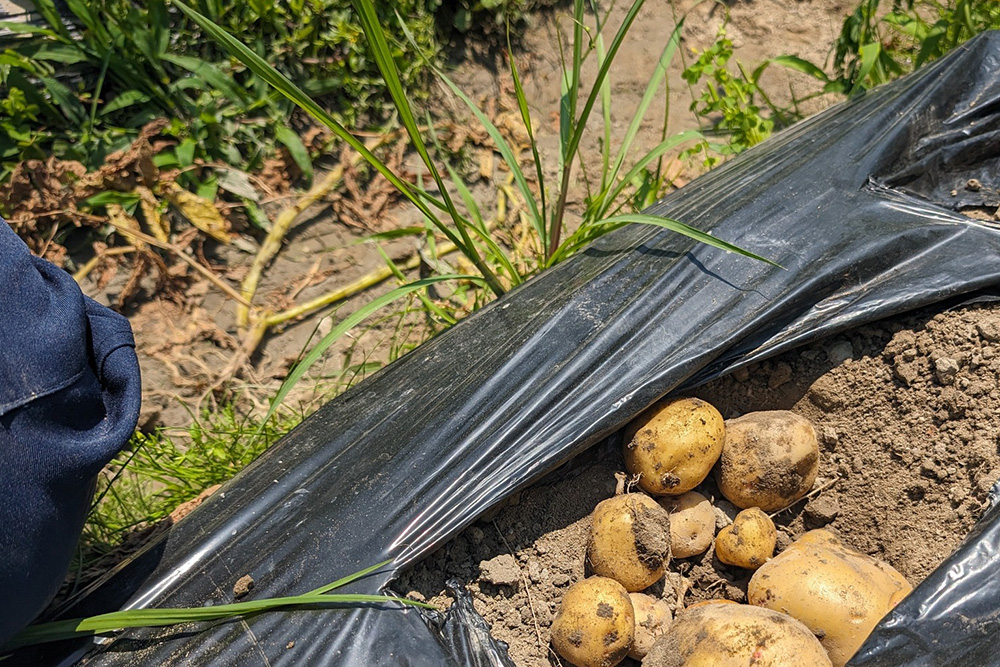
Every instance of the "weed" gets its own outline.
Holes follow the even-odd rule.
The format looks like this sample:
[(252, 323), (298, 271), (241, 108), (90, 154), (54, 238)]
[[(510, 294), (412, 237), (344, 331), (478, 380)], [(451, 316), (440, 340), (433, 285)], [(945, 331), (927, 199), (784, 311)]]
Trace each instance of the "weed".
[(981, 32), (991, 29), (1000, 29), (1000, 4), (993, 0), (894, 0), (889, 11), (882, 11), (881, 0), (862, 0), (850, 15), (846, 17), (833, 50), (834, 77), (830, 79), (830, 89), (852, 93), (890, 81), (939, 57)]

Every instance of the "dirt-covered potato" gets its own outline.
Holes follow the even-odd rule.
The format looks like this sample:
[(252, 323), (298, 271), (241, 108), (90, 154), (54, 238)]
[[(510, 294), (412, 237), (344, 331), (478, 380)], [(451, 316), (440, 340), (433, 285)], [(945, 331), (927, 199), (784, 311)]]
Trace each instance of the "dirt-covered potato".
[(601, 502), (596, 506), (592, 515), (592, 526), (587, 555), (593, 573), (600, 576), (609, 577), (619, 582), (630, 592), (643, 590), (661, 578), (670, 557), (670, 537), (669, 514), (656, 501), (642, 493), (627, 493)]
[(678, 496), (670, 496), (659, 499), (659, 504), (670, 513), (671, 554), (673, 558), (686, 558), (704, 553), (710, 547), (715, 534), (716, 522), (715, 512), (709, 500), (699, 493), (691, 491)]
[(624, 436), (624, 457), (629, 474), (639, 475), (638, 485), (649, 493), (656, 495), (679, 495), (693, 489), (706, 478), (721, 453), (724, 439), (724, 420), (718, 411), (707, 402), (694, 398), (669, 398), (656, 403), (633, 421), (626, 429)]
[(753, 606), (737, 604), (710, 604), (686, 609), (678, 614), (670, 628), (652, 647), (642, 662), (642, 667), (791, 667), (830, 667), (830, 661), (817, 639), (803, 624), (784, 614)]
[(757, 570), (749, 582), (748, 601), (752, 604), (787, 613), (803, 623), (818, 636), (836, 667), (843, 666), (859, 648), (874, 627), (912, 588), (902, 576), (889, 565), (845, 546), (829, 531), (820, 529), (808, 532), (777, 556)]
[(627, 591), (616, 581), (603, 577), (590, 577), (571, 586), (564, 595), (560, 608), (551, 626), (551, 641), (554, 649), (560, 656), (577, 667), (612, 667), (622, 661), (628, 653), (634, 639), (635, 617), (632, 604)]
[(725, 443), (714, 473), (722, 494), (739, 508), (758, 507), (768, 512), (783, 508), (804, 496), (812, 487), (818, 471), (819, 451), (815, 428), (809, 420), (787, 410), (754, 412), (725, 422)]
[(669, 605), (663, 600), (641, 593), (629, 593), (635, 615), (635, 638), (627, 656), (637, 660), (641, 660), (660, 636), (666, 632), (672, 622), (672, 613)]
[(747, 569), (756, 569), (763, 565), (773, 555), (776, 544), (777, 534), (773, 521), (762, 511), (756, 507), (740, 511), (731, 524), (720, 530), (715, 543), (715, 554), (721, 562)]

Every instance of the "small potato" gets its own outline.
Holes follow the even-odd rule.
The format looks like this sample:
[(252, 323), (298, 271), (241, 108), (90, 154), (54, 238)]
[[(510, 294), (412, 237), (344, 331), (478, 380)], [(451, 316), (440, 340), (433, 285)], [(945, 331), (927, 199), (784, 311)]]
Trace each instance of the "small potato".
[(829, 531), (821, 529), (808, 532), (778, 555), (755, 572), (748, 585), (748, 601), (752, 604), (787, 613), (803, 623), (820, 638), (835, 667), (843, 667), (860, 647), (875, 626), (912, 588), (902, 576), (889, 565), (846, 547)]
[(673, 558), (686, 558), (704, 553), (710, 547), (715, 534), (716, 523), (715, 512), (709, 500), (699, 493), (691, 491), (678, 496), (670, 496), (659, 499), (659, 504), (670, 513), (671, 554)]
[(672, 621), (672, 613), (669, 605), (664, 601), (642, 593), (629, 593), (635, 615), (635, 636), (632, 647), (628, 652), (628, 656), (636, 660), (641, 660), (659, 637), (667, 631)]
[(652, 647), (642, 662), (643, 667), (830, 667), (830, 661), (817, 639), (804, 625), (787, 615), (758, 607), (736, 604), (709, 604), (686, 609), (678, 614), (670, 628)]
[(593, 512), (591, 534), (588, 546), (587, 556), (594, 574), (616, 580), (631, 592), (643, 590), (660, 579), (670, 558), (670, 534), (669, 515), (656, 501), (642, 493), (631, 493), (613, 497), (598, 504)]
[(612, 667), (622, 661), (627, 654), (634, 638), (635, 616), (629, 594), (619, 583), (605, 577), (590, 577), (571, 586), (564, 595), (560, 608), (551, 626), (551, 639), (553, 647), (560, 656), (577, 667)]
[(722, 494), (736, 506), (742, 508), (757, 507), (768, 512), (784, 508), (804, 496), (812, 487), (818, 472), (819, 451), (815, 428), (809, 420), (791, 412), (781, 410), (750, 413), (738, 418), (725, 421), (725, 446), (714, 472)]
[(772, 520), (758, 508), (751, 508), (742, 511), (735, 517), (734, 522), (720, 531), (716, 539), (715, 554), (721, 562), (747, 569), (756, 569), (765, 563), (773, 555), (776, 544), (777, 532)]
[(652, 495), (679, 495), (693, 489), (706, 478), (721, 453), (724, 439), (724, 421), (720, 413), (707, 402), (694, 398), (669, 398), (656, 403), (633, 421), (626, 429), (624, 436), (624, 458), (629, 474), (639, 475), (638, 485)]

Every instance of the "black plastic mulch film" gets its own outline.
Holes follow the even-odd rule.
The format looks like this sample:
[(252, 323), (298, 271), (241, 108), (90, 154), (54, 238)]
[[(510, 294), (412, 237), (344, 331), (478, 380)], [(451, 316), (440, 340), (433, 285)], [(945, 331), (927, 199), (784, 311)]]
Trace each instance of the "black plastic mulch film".
[[(634, 225), (602, 238), (582, 254), (529, 282), (327, 404), (147, 550), (102, 583), (63, 615), (78, 616), (124, 607), (195, 606), (232, 602), (233, 581), (247, 573), (255, 580), (254, 598), (302, 593), (384, 559), (395, 558), (395, 566), (349, 587), (358, 593), (384, 591), (396, 573), (428, 555), (489, 509), (609, 435), (661, 396), (696, 385), (758, 360), (856, 326), (1000, 285), (1000, 225), (971, 219), (956, 212), (960, 206), (1000, 204), (1000, 33), (985, 33), (930, 67), (792, 127), (664, 199), (648, 212), (676, 218), (779, 262), (786, 270), (707, 247), (657, 228)], [(89, 646), (88, 665), (511, 665), (470, 604), (459, 603), (447, 619), (390, 604), (378, 607), (288, 611), (201, 626), (126, 632), (96, 648), (90, 643), (21, 651), (10, 664), (73, 664)], [(964, 544), (879, 625), (851, 666), (1000, 664), (1000, 509), (993, 505)], [(978, 192), (966, 188), (971, 177), (982, 184)]]

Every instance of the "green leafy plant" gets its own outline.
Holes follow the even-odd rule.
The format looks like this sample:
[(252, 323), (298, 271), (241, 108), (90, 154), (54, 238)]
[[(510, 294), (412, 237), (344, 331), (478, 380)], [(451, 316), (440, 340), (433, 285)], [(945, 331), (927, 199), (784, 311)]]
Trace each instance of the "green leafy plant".
[[(99, 0), (67, 3), (68, 15), (61, 14), (53, 0), (39, 0), (35, 4), (46, 25), (0, 23), (0, 27), (19, 36), (0, 55), (0, 86), (9, 91), (0, 125), (0, 182), (20, 160), (55, 158), (80, 161), (89, 169), (97, 169), (109, 153), (127, 146), (143, 125), (157, 118), (174, 119), (164, 132), (176, 138), (178, 144), (160, 157), (161, 166), (190, 171), (195, 162), (220, 162), (247, 170), (258, 169), (277, 144), (284, 146), (307, 176), (312, 162), (298, 135), (287, 128), (294, 106), (241, 66), (163, 0), (138, 4), (125, 0)], [(301, 85), (347, 123), (365, 115), (381, 116), (385, 102), (378, 72), (359, 37), (362, 33), (346, 0), (296, 0), (286, 3), (207, 0), (197, 3), (200, 10), (243, 38), (259, 54), (267, 53), (278, 69)], [(425, 51), (436, 54), (439, 42), (434, 16), (437, 0), (405, 0), (379, 10), (384, 20), (395, 19), (394, 8), (406, 17), (407, 28)], [(409, 59), (398, 49), (392, 54), (404, 81), (413, 84), (423, 76), (423, 62)], [(191, 188), (202, 180), (185, 175)]]
[(883, 10), (881, 0), (862, 0), (852, 13), (845, 18), (841, 32), (834, 46), (833, 62), (835, 74), (831, 81), (838, 90), (851, 93), (887, 82), (943, 55), (984, 30), (1000, 28), (1000, 4), (992, 0), (894, 0), (887, 11)]

